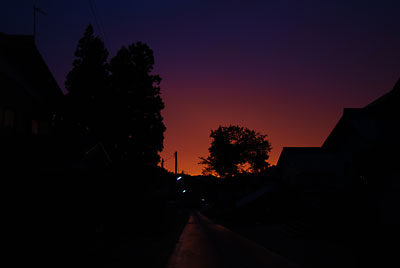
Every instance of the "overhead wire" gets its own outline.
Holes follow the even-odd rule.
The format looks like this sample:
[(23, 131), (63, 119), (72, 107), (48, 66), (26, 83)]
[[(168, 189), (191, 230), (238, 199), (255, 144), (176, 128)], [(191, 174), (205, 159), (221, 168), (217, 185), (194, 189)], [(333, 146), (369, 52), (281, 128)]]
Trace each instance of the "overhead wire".
[(97, 8), (95, 1), (93, 2), (92, 2), (94, 10), (97, 15), (100, 26), (101, 27), (100, 30), (102, 33), (106, 47), (108, 47), (107, 44), (109, 44), (107, 35), (106, 34), (103, 22), (103, 19), (100, 13)]
[(94, 5), (91, 0), (88, 0), (90, 8), (92, 12), (95, 22), (96, 25), (100, 33), (103, 37), (105, 47), (108, 49), (108, 47), (106, 43), (106, 37), (104, 29), (104, 27), (101, 27), (99, 21), (97, 14), (96, 16), (96, 11)]
[(174, 156), (174, 155), (173, 153), (170, 157), (165, 160), (164, 159), (164, 163), (173, 158)]

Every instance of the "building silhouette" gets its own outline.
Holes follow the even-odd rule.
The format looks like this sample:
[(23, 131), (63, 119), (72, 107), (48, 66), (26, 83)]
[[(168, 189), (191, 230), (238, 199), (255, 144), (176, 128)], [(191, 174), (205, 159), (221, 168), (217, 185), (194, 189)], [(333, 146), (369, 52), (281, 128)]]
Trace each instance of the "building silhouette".
[(391, 91), (363, 108), (345, 108), (342, 116), (321, 147), (287, 147), (283, 148), (277, 164), (282, 182), (288, 187), (303, 193), (325, 193), (358, 193), (362, 192), (364, 197), (369, 200), (373, 199), (374, 207), (378, 209), (382, 223), (400, 223), (400, 218), (397, 213), (393, 213), (400, 204), (400, 174), (398, 166), (400, 149), (400, 79)]
[(26, 167), (30, 169), (51, 167), (51, 161), (55, 159), (52, 154), (56, 151), (53, 120), (55, 116), (56, 104), (63, 95), (56, 81), (35, 45), (33, 36), (0, 34), (0, 129), (1, 165), (5, 168), (20, 170)]

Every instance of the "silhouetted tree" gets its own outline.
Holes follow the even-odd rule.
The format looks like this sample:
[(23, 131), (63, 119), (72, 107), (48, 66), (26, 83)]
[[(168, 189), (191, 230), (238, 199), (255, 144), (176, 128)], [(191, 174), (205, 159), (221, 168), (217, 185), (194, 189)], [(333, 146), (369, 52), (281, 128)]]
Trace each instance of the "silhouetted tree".
[(69, 92), (65, 99), (65, 108), (63, 114), (67, 131), (73, 136), (71, 143), (74, 147), (78, 144), (78, 151), (86, 150), (100, 142), (115, 163), (155, 166), (160, 160), (159, 153), (163, 148), (163, 135), (165, 128), (161, 114), (164, 104), (161, 98), (159, 85), (161, 80), (160, 76), (151, 74), (154, 63), (153, 51), (145, 44), (139, 42), (120, 49), (115, 57), (111, 59), (110, 64), (107, 63), (108, 53), (101, 39), (94, 36), (93, 28), (90, 24), (86, 30), (83, 37), (79, 40), (72, 69), (68, 74), (65, 84)]
[(83, 135), (87, 136), (87, 138), (92, 139), (96, 142), (103, 139), (104, 131), (108, 127), (106, 120), (109, 116), (109, 111), (107, 103), (110, 97), (109, 78), (107, 67), (107, 62), (108, 52), (104, 46), (103, 42), (99, 37), (95, 37), (92, 25), (88, 24), (83, 37), (79, 40), (77, 48), (75, 52), (75, 59), (73, 62), (73, 68), (67, 75), (65, 83), (68, 94), (66, 97), (66, 108), (65, 115), (67, 120)]
[(244, 127), (230, 125), (229, 127), (224, 127), (220, 126), (217, 130), (212, 130), (210, 136), (213, 140), (209, 149), (209, 155), (207, 158), (201, 157), (201, 164), (206, 166), (203, 170), (204, 175), (213, 174), (222, 177), (231, 177), (243, 172), (258, 173), (265, 171), (269, 165), (267, 161), (269, 157), (268, 153), (270, 152), (271, 148), (270, 142), (266, 139), (267, 135), (263, 135), (259, 133)]
[(150, 74), (153, 69), (154, 61), (153, 51), (145, 44), (139, 42), (134, 43), (127, 47), (123, 47), (118, 51), (116, 56), (110, 60), (111, 82), (115, 97), (113, 108), (113, 112), (119, 120), (114, 120), (113, 123), (114, 142), (113, 147), (116, 153), (121, 156), (121, 159), (130, 163), (154, 166), (160, 161), (160, 157), (158, 153), (163, 150), (163, 141), (165, 128), (161, 114), (164, 104), (161, 98), (159, 85), (161, 80), (161, 76)]

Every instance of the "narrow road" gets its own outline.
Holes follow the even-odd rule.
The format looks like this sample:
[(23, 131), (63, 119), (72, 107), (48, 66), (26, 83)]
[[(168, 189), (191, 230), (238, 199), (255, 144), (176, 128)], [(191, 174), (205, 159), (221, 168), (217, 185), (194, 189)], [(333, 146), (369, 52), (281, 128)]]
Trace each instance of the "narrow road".
[(237, 267), (250, 268), (265, 267), (274, 268), (278, 267), (285, 268), (291, 267), (298, 268), (299, 266), (247, 239), (239, 235), (220, 225), (212, 223), (210, 220), (200, 213), (197, 212), (192, 214), (180, 237), (179, 241), (168, 263), (167, 268), (233, 268)]

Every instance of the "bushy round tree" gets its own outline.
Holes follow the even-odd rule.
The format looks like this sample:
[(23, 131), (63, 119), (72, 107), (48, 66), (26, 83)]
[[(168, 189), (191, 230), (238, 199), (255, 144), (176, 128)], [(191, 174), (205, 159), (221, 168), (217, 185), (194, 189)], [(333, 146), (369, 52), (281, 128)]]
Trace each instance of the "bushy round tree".
[(271, 148), (270, 142), (266, 139), (267, 135), (261, 134), (253, 130), (235, 125), (231, 125), (227, 127), (220, 126), (218, 129), (211, 131), (210, 137), (213, 139), (209, 151), (209, 156), (205, 158), (201, 156), (201, 160), (200, 164), (204, 165), (203, 174), (208, 175), (210, 174), (225, 178), (234, 176), (240, 173), (260, 173), (268, 169), (269, 163), (267, 162)]

